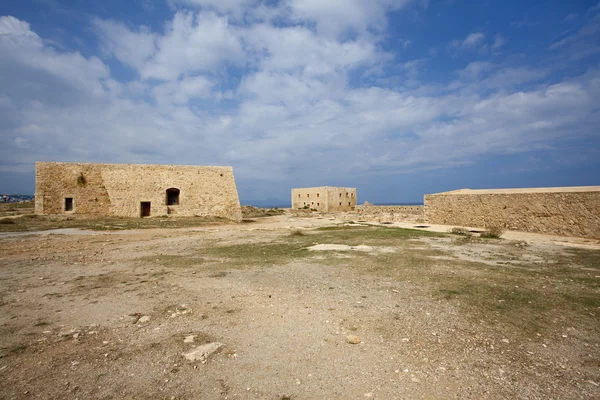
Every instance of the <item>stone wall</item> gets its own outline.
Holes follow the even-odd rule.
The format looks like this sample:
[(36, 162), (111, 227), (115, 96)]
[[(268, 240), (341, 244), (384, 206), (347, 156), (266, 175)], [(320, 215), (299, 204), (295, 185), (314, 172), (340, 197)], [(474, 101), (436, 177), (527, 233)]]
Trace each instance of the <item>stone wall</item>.
[(600, 186), (589, 187), (514, 189), (480, 190), (461, 190), (425, 196), (425, 217), (428, 223), (474, 227), (492, 227), (496, 226), (511, 230), (593, 238), (600, 238)]
[(354, 210), (356, 203), (356, 188), (328, 187), (315, 187), (311, 188), (298, 188), (292, 189), (292, 209), (300, 209), (306, 207), (322, 212), (341, 212)]
[[(160, 216), (170, 214), (184, 216), (215, 216), (240, 221), (241, 217), (241, 210), (232, 168), (225, 167), (151, 165), (116, 164), (61, 163), (37, 162), (36, 167), (36, 213), (45, 214), (65, 214), (63, 213), (141, 217), (141, 202), (150, 202), (150, 216)], [(166, 190), (172, 188), (179, 190), (179, 205), (167, 205)], [(65, 198), (73, 198), (73, 211), (65, 211)]]
[(363, 220), (383, 222), (422, 222), (424, 219), (424, 206), (384, 206), (368, 204), (356, 206), (356, 212), (359, 219)]

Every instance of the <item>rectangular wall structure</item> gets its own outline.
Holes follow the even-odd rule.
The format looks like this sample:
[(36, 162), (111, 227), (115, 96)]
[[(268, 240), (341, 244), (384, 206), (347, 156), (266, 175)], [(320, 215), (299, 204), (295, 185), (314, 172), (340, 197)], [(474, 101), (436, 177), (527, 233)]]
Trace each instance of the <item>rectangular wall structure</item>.
[(466, 189), (428, 195), (424, 196), (425, 217), (428, 223), (474, 227), (499, 227), (511, 230), (593, 238), (600, 238), (600, 186), (576, 187), (474, 190)]
[(169, 215), (219, 217), (237, 221), (241, 220), (241, 210), (232, 167), (115, 164), (81, 163), (36, 162), (36, 181), (35, 206), (37, 214), (78, 214), (132, 217)]
[(357, 200), (356, 195), (356, 188), (330, 187), (326, 187), (300, 188), (292, 189), (292, 199), (291, 203), (293, 209), (297, 209), (308, 208), (323, 212), (351, 211), (355, 209)]

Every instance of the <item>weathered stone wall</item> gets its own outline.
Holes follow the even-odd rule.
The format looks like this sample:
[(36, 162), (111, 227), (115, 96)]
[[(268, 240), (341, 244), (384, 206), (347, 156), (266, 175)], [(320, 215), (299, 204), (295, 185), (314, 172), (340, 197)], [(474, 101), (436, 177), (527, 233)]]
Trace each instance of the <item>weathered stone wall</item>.
[(356, 188), (328, 187), (328, 212), (342, 212), (351, 211), (355, 210), (356, 204)]
[(425, 196), (425, 217), (428, 223), (477, 227), (492, 227), (496, 226), (511, 230), (593, 238), (600, 238), (600, 187), (576, 187), (572, 188), (525, 189), (515, 190), (462, 190)]
[(356, 188), (326, 187), (315, 187), (311, 188), (300, 188), (292, 189), (292, 209), (300, 209), (306, 206), (312, 209), (323, 212), (337, 212), (350, 211), (354, 209), (356, 205)]
[[(38, 162), (36, 166), (36, 212), (46, 214), (60, 214), (65, 213), (65, 198), (73, 198), (73, 213), (78, 214), (107, 215), (137, 217), (141, 216), (141, 202), (151, 202), (151, 216), (158, 216), (170, 214), (185, 216), (215, 216), (240, 221), (241, 217), (241, 210), (232, 168), (226, 167), (151, 165), (116, 164), (62, 163)], [(177, 188), (180, 192), (178, 205), (167, 205), (166, 189)]]
[(327, 212), (327, 187), (315, 187), (313, 188), (292, 189), (292, 209), (300, 209), (306, 206), (321, 212)]
[(424, 206), (390, 206), (365, 204), (356, 206), (356, 212), (359, 219), (364, 220), (383, 222), (422, 222), (424, 219)]

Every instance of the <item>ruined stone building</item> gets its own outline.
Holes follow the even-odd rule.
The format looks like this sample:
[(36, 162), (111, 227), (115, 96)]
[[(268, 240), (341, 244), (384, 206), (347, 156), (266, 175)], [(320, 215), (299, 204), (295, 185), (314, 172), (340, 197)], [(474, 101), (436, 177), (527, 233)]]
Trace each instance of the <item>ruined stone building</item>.
[(427, 223), (476, 227), (497, 227), (520, 231), (593, 238), (600, 238), (600, 186), (527, 188), (509, 189), (486, 189), (480, 190), (464, 189), (428, 195), (424, 197), (425, 218)]
[(355, 210), (357, 200), (356, 193), (356, 188), (330, 187), (326, 187), (300, 188), (292, 189), (292, 208), (295, 209), (309, 208), (324, 212), (347, 211)]
[(36, 173), (35, 209), (37, 214), (81, 214), (130, 217), (139, 217), (173, 215), (182, 216), (203, 216), (220, 217), (237, 221), (241, 220), (241, 210), (232, 167), (154, 165), (48, 162), (36, 162)]

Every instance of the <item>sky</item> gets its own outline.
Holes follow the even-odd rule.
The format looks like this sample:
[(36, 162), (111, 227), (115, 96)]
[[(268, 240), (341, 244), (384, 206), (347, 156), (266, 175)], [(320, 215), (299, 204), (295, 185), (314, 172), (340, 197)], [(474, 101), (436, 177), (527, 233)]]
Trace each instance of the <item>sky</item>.
[(485, 188), (600, 185), (600, 2), (577, 0), (480, 0), (103, 0), (21, 0), (0, 2), (0, 192), (34, 194), (34, 161), (54, 161), (201, 165), (232, 165), (242, 203), (288, 203), (292, 187), (325, 186), (358, 187), (358, 202), (387, 203), (421, 203), (424, 194), (464, 188)]

